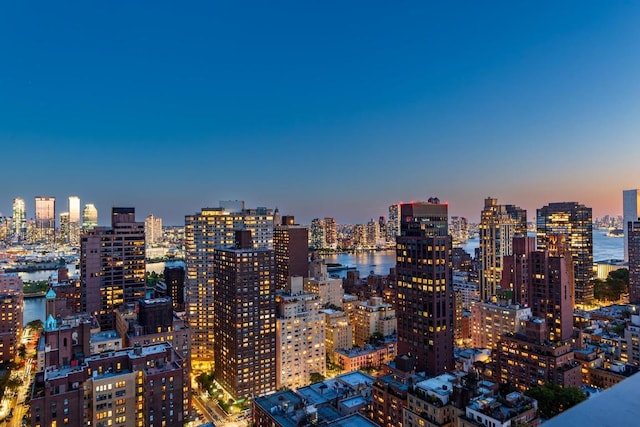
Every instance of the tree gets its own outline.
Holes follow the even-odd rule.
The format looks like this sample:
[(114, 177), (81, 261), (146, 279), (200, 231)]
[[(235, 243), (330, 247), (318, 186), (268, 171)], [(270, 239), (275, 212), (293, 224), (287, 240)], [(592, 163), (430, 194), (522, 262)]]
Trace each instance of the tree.
[(312, 383), (316, 383), (321, 382), (325, 380), (325, 378), (322, 374), (315, 372), (311, 372), (310, 375), (310, 382)]
[(586, 394), (581, 389), (574, 387), (568, 387), (564, 388), (557, 384), (546, 383), (542, 386), (532, 388), (525, 392), (526, 395), (535, 399), (538, 401), (538, 407), (539, 415), (543, 418), (548, 419), (569, 408), (587, 399)]
[(36, 319), (36, 320), (31, 321), (25, 326), (28, 328), (38, 331), (42, 330), (44, 328), (44, 324), (43, 323), (40, 319)]

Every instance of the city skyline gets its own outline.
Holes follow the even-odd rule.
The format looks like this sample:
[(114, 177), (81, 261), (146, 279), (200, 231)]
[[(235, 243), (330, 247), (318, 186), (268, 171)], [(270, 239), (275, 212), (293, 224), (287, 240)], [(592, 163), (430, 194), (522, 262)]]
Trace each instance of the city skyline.
[(184, 225), (184, 217), (226, 199), (244, 199), (248, 206), (274, 207), (308, 225), (312, 218), (335, 217), (339, 223), (363, 223), (386, 213), (388, 204), (438, 197), (450, 205), (449, 213), (477, 222), (486, 196), (523, 207), (529, 214), (551, 202), (574, 201), (593, 208), (594, 217), (622, 213), (622, 191), (640, 186), (638, 127), (635, 119), (640, 111), (640, 59), (633, 48), (640, 37), (640, 5), (591, 2), (529, 5), (506, 3), (489, 7), (483, 4), (416, 4), (393, 7), (383, 3), (341, 5), (339, 11), (329, 5), (290, 3), (279, 8), (259, 3), (244, 5), (197, 3), (185, 9), (171, 3), (106, 5), (42, 3), (37, 9), (18, 3), (5, 5), (0, 18), (0, 41), (8, 66), (0, 68), (0, 137), (5, 161), (1, 170), (0, 212), (9, 217), (15, 196), (27, 201), (27, 218), (34, 218), (33, 196), (50, 195), (61, 201), (72, 195), (97, 206), (103, 225), (112, 206), (134, 206), (141, 217), (152, 213), (171, 225)]

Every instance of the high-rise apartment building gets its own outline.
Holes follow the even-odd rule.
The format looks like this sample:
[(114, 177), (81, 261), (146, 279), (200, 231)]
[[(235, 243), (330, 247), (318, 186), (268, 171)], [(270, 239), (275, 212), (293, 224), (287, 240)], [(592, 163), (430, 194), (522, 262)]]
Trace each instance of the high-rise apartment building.
[(335, 218), (325, 217), (324, 220), (325, 235), (325, 239), (327, 247), (335, 249), (337, 245), (337, 222)]
[(277, 364), (276, 385), (277, 389), (284, 387), (295, 389), (311, 384), (311, 373), (326, 375), (325, 328), (325, 316), (319, 312), (320, 307), (318, 295), (312, 294), (304, 294), (303, 289), (303, 277), (295, 276), (290, 278), (286, 289), (277, 293), (276, 300), (276, 344)]
[(318, 295), (320, 299), (320, 303), (324, 306), (333, 306), (341, 308), (343, 304), (344, 290), (342, 284), (342, 279), (330, 277), (328, 274), (327, 267), (323, 259), (314, 259), (310, 261), (309, 272), (309, 277), (304, 280), (304, 292)]
[(527, 230), (526, 211), (514, 205), (499, 205), (496, 198), (486, 198), (479, 225), (480, 237), (479, 247), (481, 264), (480, 277), (480, 297), (482, 301), (486, 301), (497, 294), (497, 290), (502, 276), (503, 262), (503, 257), (512, 254), (512, 240), (515, 235), (526, 235)]
[(321, 249), (327, 247), (326, 238), (326, 234), (324, 224), (324, 220), (317, 218), (312, 220), (310, 227), (309, 246), (315, 249)]
[(454, 314), (452, 285), (451, 238), (448, 233), (448, 204), (443, 204), (436, 198), (430, 198), (428, 202), (418, 202), (401, 205), (401, 235), (397, 237), (396, 254), (397, 295), (398, 353), (412, 355), (416, 361), (416, 371), (423, 371), (431, 376), (441, 374), (454, 368), (453, 348), (454, 342)]
[(253, 247), (250, 230), (237, 230), (235, 234), (236, 246), (214, 249), (212, 256), (215, 283), (213, 301), (214, 309), (213, 326), (215, 363), (214, 378), (230, 395), (237, 399), (263, 395), (275, 391), (276, 383), (276, 316), (275, 293), (275, 259), (273, 250)]
[(592, 304), (594, 299), (593, 274), (593, 234), (592, 209), (576, 202), (561, 202), (559, 203), (552, 203), (537, 210), (536, 224), (537, 228), (537, 244), (539, 249), (543, 250), (553, 243), (550, 241), (560, 235), (564, 235), (569, 252), (573, 260), (575, 287), (575, 303), (580, 304)]
[(379, 223), (372, 219), (366, 224), (366, 242), (367, 246), (372, 247), (376, 247), (379, 239), (380, 233)]
[(13, 217), (14, 235), (21, 241), (25, 240), (27, 237), (26, 206), (24, 199), (20, 198), (15, 198), (13, 201)]
[(67, 212), (61, 212), (59, 218), (58, 241), (63, 244), (68, 244), (70, 241), (70, 234), (69, 213)]
[(68, 199), (69, 227), (68, 238), (70, 244), (74, 246), (79, 246), (80, 242), (81, 222), (80, 198), (76, 196), (70, 196)]
[(103, 227), (96, 227), (84, 233), (81, 240), (81, 249), (80, 264), (81, 274), (82, 306), (83, 311), (96, 315), (103, 329), (114, 329), (114, 309), (124, 304), (137, 302), (140, 298), (144, 298), (146, 289), (145, 268), (145, 248), (144, 223), (135, 221), (135, 208), (125, 208), (113, 207), (112, 212), (112, 221), (111, 228)]
[(625, 223), (628, 254), (629, 268), (629, 301), (632, 303), (636, 303), (640, 302), (640, 217), (634, 221), (630, 221)]
[(98, 212), (96, 208), (93, 204), (86, 204), (83, 210), (82, 215), (82, 230), (88, 230), (92, 229), (98, 225)]
[(308, 232), (307, 228), (296, 224), (293, 216), (284, 216), (282, 219), (282, 224), (274, 226), (274, 233), (273, 238), (276, 266), (276, 282), (277, 288), (282, 289), (287, 283), (289, 276), (296, 276), (307, 277), (309, 264), (308, 259)]
[[(66, 425), (71, 426), (183, 426), (187, 420), (189, 411), (188, 377), (183, 366), (185, 362), (167, 342), (108, 352), (92, 356), (84, 355), (71, 366), (52, 366), (36, 375), (31, 401), (31, 425), (37, 427)], [(74, 337), (47, 342), (50, 351), (62, 351), (63, 346), (68, 353)]]
[(192, 359), (195, 368), (201, 365), (206, 369), (213, 363), (214, 335), (213, 327), (214, 311), (214, 266), (211, 260), (214, 249), (219, 246), (231, 246), (235, 244), (234, 230), (245, 229), (252, 232), (253, 248), (273, 248), (273, 211), (265, 208), (244, 209), (244, 202), (234, 201), (232, 202), (220, 202), (221, 208), (205, 208), (200, 212), (185, 217), (186, 295), (186, 309), (189, 322), (192, 328)]
[(631, 222), (640, 220), (640, 189), (634, 189), (632, 190), (623, 190), (623, 219), (624, 243), (624, 261), (629, 261), (628, 243), (629, 239), (628, 234), (628, 223)]
[(466, 217), (458, 216), (452, 216), (450, 222), (450, 233), (452, 237), (454, 247), (467, 243), (469, 235), (468, 226), (468, 222)]
[(56, 216), (55, 209), (55, 197), (39, 196), (35, 198), (35, 221), (36, 233), (35, 237), (37, 241), (49, 243), (53, 243), (55, 238), (55, 220)]
[(525, 322), (532, 317), (530, 308), (521, 306), (517, 304), (501, 304), (489, 302), (478, 302), (473, 305), (471, 309), (472, 314), (471, 327), (472, 346), (475, 348), (486, 348), (495, 350), (501, 336), (508, 333), (514, 333), (523, 331), (525, 327)]
[(377, 334), (383, 337), (394, 335), (397, 331), (397, 320), (394, 307), (391, 304), (383, 302), (382, 297), (371, 297), (371, 298), (358, 304), (351, 315), (354, 332), (354, 341), (356, 346), (363, 347), (370, 342), (372, 337)]
[(386, 226), (386, 231), (387, 241), (391, 242), (395, 242), (396, 236), (400, 235), (400, 217), (399, 204), (393, 204), (388, 207), (388, 220)]
[(185, 310), (185, 269), (180, 266), (172, 267), (166, 266), (164, 270), (164, 279), (166, 286), (166, 295), (170, 297), (172, 301), (173, 309), (178, 312), (184, 312)]
[(514, 254), (505, 258), (505, 266), (502, 283), (503, 288), (513, 291), (513, 301), (517, 304), (531, 307), (531, 315), (546, 322), (546, 329), (550, 335), (545, 340), (552, 342), (566, 341), (573, 333), (574, 288), (572, 259), (567, 247), (565, 235), (550, 235), (547, 244), (547, 250), (536, 250), (534, 237), (514, 237), (513, 242)]
[(4, 366), (15, 358), (22, 334), (23, 322), (23, 283), (19, 276), (15, 273), (4, 273), (0, 268), (0, 363)]
[(145, 230), (146, 244), (151, 245), (155, 244), (161, 241), (163, 237), (162, 222), (162, 218), (155, 217), (153, 214), (146, 216), (145, 223)]

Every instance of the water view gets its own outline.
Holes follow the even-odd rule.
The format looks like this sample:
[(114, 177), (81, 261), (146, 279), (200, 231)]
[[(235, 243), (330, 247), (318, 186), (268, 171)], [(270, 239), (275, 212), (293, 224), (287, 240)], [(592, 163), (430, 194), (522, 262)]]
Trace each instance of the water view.
[[(354, 267), (359, 271), (361, 279), (371, 274), (384, 275), (388, 274), (390, 269), (395, 266), (395, 250), (349, 253), (336, 254), (324, 257), (328, 263), (338, 263), (348, 267)], [(606, 237), (607, 230), (598, 229), (593, 231), (594, 239), (594, 260), (623, 259), (623, 238)], [(44, 320), (45, 308), (45, 300), (43, 296), (38, 298), (26, 298), (24, 304), (24, 323), (37, 319)], [(46, 280), (55, 272), (51, 271), (36, 271), (38, 272), (18, 273), (24, 281)], [(173, 261), (147, 264), (147, 272), (163, 273), (165, 266), (185, 266), (183, 261)], [(479, 239), (475, 238), (470, 240), (462, 247), (468, 252), (472, 254), (479, 244)], [(70, 275), (80, 274), (75, 265), (68, 265)], [(346, 277), (346, 269), (333, 273), (341, 277)]]

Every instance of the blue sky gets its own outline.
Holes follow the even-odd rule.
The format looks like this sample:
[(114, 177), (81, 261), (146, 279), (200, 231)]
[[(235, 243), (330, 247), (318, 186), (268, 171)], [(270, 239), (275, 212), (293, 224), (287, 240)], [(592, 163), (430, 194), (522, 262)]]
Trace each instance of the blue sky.
[(633, 2), (213, 2), (6, 2), (0, 4), (0, 145), (2, 149), (0, 211), (9, 216), (13, 197), (25, 197), (32, 218), (34, 195), (56, 195), (60, 211), (66, 210), (66, 196), (74, 194), (97, 206), (104, 224), (111, 205), (134, 205), (140, 218), (152, 212), (170, 224), (181, 224), (185, 215), (227, 199), (246, 199), (247, 205), (277, 207), (307, 223), (313, 217), (335, 216), (340, 222), (361, 223), (385, 213), (389, 203), (438, 196), (450, 203), (450, 213), (477, 219), (486, 196), (525, 207), (532, 219), (535, 209), (549, 202), (575, 200), (593, 207), (595, 215), (621, 212), (621, 190), (640, 186), (640, 53), (640, 4)]

